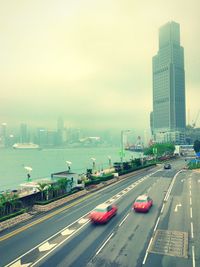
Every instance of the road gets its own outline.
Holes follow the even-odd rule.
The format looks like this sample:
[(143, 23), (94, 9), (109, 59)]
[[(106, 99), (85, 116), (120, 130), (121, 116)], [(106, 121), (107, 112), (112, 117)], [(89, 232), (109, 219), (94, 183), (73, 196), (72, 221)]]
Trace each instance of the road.
[[(165, 170), (160, 166), (119, 182), (89, 196), (76, 205), (72, 206), (67, 206), (63, 209), (58, 210), (54, 216), (49, 216), (41, 222), (37, 222), (40, 218), (30, 222), (23, 231), (18, 226), (9, 238), (0, 241), (0, 266), (68, 266), (73, 267), (90, 266), (149, 266), (167, 267), (178, 266), (182, 267), (189, 266), (200, 266), (199, 257), (199, 237), (198, 228), (200, 216), (198, 206), (198, 195), (200, 184), (200, 174), (188, 170), (178, 171), (185, 165), (183, 160), (172, 161), (172, 170)], [(93, 225), (89, 222), (88, 213), (97, 205), (104, 202), (118, 205), (118, 214), (105, 225)], [(142, 193), (148, 193), (155, 203), (150, 212), (145, 214), (132, 212), (131, 206), (135, 198)]]

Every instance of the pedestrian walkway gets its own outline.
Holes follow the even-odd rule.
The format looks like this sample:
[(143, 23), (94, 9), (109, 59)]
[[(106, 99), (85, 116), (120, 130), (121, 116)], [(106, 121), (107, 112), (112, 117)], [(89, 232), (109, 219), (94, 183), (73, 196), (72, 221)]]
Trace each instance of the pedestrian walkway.
[(103, 182), (99, 184), (88, 187), (88, 188), (75, 193), (60, 199), (56, 201), (54, 201), (46, 205), (34, 205), (32, 210), (30, 212), (22, 214), (8, 220), (1, 222), (0, 223), (0, 232), (4, 230), (12, 227), (20, 223), (28, 220), (39, 214), (50, 211), (61, 206), (66, 204), (76, 199), (95, 191), (99, 190), (104, 187), (117, 182), (118, 181), (131, 177), (134, 175), (136, 175), (141, 172), (147, 170), (152, 167), (148, 167), (150, 168), (140, 170), (117, 177)]

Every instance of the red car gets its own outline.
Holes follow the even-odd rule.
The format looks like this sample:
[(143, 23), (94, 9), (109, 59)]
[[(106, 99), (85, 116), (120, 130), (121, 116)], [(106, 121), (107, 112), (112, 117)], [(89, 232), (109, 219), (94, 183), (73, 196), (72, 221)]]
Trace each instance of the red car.
[(111, 219), (115, 214), (116, 216), (117, 211), (117, 207), (114, 205), (100, 204), (90, 213), (89, 217), (91, 221), (91, 222), (96, 223), (105, 223)]
[(148, 212), (152, 205), (153, 205), (153, 201), (149, 196), (145, 195), (142, 195), (138, 197), (133, 204), (132, 209), (136, 211), (137, 212)]

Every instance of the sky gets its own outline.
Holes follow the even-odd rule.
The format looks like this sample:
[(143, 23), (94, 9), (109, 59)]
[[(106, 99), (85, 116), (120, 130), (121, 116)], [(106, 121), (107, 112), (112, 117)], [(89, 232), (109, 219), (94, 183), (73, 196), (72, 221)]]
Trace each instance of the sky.
[[(181, 44), (185, 50), (186, 100), (187, 121), (194, 122), (199, 109), (200, 91), (200, 55), (199, 51), (200, 45), (200, 0), (150, 0), (26, 0), (0, 0), (0, 123), (5, 122), (9, 125), (18, 125), (23, 122), (30, 125), (54, 128), (58, 117), (62, 116), (65, 121), (67, 127), (106, 129), (133, 129), (139, 131), (149, 130), (149, 114), (152, 109), (152, 57), (158, 52), (158, 31), (159, 27), (171, 20), (179, 22), (181, 31)], [(196, 124), (200, 126), (200, 117)]]

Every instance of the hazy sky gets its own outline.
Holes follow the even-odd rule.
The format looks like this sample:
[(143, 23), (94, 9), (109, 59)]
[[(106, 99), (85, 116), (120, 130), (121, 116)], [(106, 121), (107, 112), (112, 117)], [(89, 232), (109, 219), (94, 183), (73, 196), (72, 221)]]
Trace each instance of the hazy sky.
[(6, 122), (10, 124), (25, 122), (33, 125), (44, 125), (50, 128), (55, 127), (57, 118), (62, 115), (68, 126), (89, 128), (90, 127), (128, 129), (133, 128), (140, 130), (149, 128), (149, 114), (152, 108), (152, 56), (156, 54), (158, 49), (158, 28), (172, 19), (180, 24), (181, 30), (181, 43), (185, 50), (186, 92), (190, 121), (194, 120), (200, 107), (200, 14), (200, 0), (150, 0), (16, 0), (0, 0), (0, 122)]

